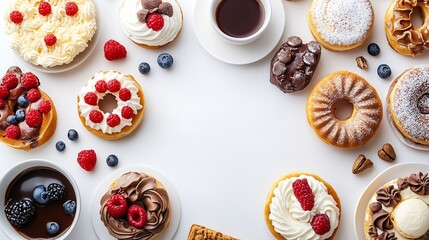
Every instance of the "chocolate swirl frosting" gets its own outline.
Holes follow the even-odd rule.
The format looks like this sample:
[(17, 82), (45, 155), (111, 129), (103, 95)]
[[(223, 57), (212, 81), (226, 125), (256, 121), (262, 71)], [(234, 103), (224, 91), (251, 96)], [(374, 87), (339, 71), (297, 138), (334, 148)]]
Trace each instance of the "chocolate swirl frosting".
[(376, 239), (379, 240), (397, 240), (397, 237), (396, 237), (394, 232), (389, 232), (385, 231), (383, 232), (379, 235), (378, 236)]
[(408, 179), (408, 183), (411, 190), (415, 193), (419, 195), (429, 195), (429, 180), (428, 173), (424, 174), (421, 172), (417, 173), (419, 174), (414, 173), (409, 176)]
[[(100, 210), (101, 219), (111, 235), (118, 239), (141, 239), (146, 240), (163, 231), (169, 225), (169, 219), (170, 207), (168, 194), (164, 188), (158, 184), (156, 179), (143, 173), (129, 172), (124, 174), (115, 182), (114, 186), (105, 193), (100, 202), (101, 209)], [(111, 196), (116, 194), (120, 194), (124, 196), (130, 206), (133, 204), (143, 206), (147, 213), (147, 224), (142, 228), (136, 228), (130, 225), (126, 219), (118, 218), (114, 218), (109, 215), (107, 211), (106, 203)]]
[(386, 207), (392, 207), (396, 206), (401, 199), (400, 190), (396, 189), (393, 185), (387, 186), (389, 187), (379, 189), (376, 193), (377, 195), (376, 200), (381, 203)]
[(372, 215), (372, 221), (375, 226), (379, 229), (384, 230), (382, 231), (394, 229), (393, 228), (393, 225), (390, 219), (389, 214), (388, 212), (384, 210), (381, 210), (376, 213)]
[(429, 0), (397, 0), (395, 5), (393, 9), (393, 15), (391, 20), (387, 24), (389, 29), (393, 36), (397, 37), (397, 42), (405, 47), (411, 51), (415, 55), (421, 54), (424, 51), (429, 49), (429, 29), (428, 27), (421, 29), (414, 29), (411, 20), (411, 14), (416, 7), (429, 8)]
[(369, 228), (368, 233), (369, 236), (375, 238), (378, 236), (377, 228), (373, 225), (372, 224)]

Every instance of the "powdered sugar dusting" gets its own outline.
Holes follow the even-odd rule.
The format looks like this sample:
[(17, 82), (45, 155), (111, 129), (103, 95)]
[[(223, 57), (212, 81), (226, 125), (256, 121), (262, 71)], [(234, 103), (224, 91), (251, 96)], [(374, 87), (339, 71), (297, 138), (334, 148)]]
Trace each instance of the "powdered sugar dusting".
[(317, 29), (317, 31), (325, 42), (335, 45), (343, 45), (345, 46), (355, 44), (363, 40), (366, 36), (371, 27), (373, 20), (373, 11), (370, 2), (367, 0), (313, 0), (312, 7), (310, 10), (311, 18)]

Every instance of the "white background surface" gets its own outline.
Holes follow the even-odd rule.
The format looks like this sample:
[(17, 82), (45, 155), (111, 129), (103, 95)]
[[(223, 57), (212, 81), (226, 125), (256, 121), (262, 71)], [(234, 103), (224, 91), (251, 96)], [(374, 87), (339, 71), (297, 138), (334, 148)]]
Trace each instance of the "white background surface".
[[(196, 0), (184, 0), (180, 1), (184, 14), (184, 25), (180, 37), (172, 44), (162, 50), (147, 50), (134, 45), (121, 31), (117, 15), (118, 0), (97, 0), (98, 7), (100, 39), (99, 44), (94, 52), (83, 65), (74, 70), (59, 74), (46, 74), (35, 71), (41, 80), (43, 90), (48, 93), (55, 102), (58, 113), (58, 125), (54, 137), (43, 146), (28, 152), (13, 149), (0, 144), (1, 161), (0, 176), (12, 165), (25, 159), (34, 158), (50, 159), (66, 167), (72, 173), (80, 187), (82, 200), (82, 210), (80, 220), (69, 239), (97, 239), (91, 225), (90, 208), (94, 190), (104, 177), (114, 171), (105, 164), (106, 155), (114, 153), (121, 159), (117, 168), (130, 165), (141, 164), (158, 170), (168, 177), (176, 186), (182, 201), (182, 220), (175, 239), (180, 240), (186, 239), (191, 224), (198, 223), (242, 239), (273, 239), (264, 222), (263, 212), (266, 196), (272, 184), (281, 176), (289, 172), (304, 171), (317, 174), (333, 185), (342, 200), (342, 218), (336, 239), (353, 239), (354, 209), (364, 188), (379, 172), (396, 163), (385, 163), (377, 157), (376, 152), (386, 142), (391, 142), (397, 153), (397, 163), (410, 162), (426, 162), (428, 153), (407, 147), (396, 138), (385, 117), (375, 136), (366, 146), (352, 150), (336, 149), (319, 140), (307, 122), (305, 112), (306, 99), (311, 89), (319, 79), (331, 72), (344, 69), (360, 74), (376, 88), (384, 103), (389, 84), (394, 77), (384, 80), (377, 76), (376, 69), (379, 64), (386, 63), (391, 66), (394, 76), (409, 67), (426, 63), (428, 55), (416, 58), (402, 56), (394, 52), (388, 45), (384, 32), (384, 13), (391, 1), (372, 1), (376, 18), (373, 32), (362, 47), (346, 52), (331, 52), (323, 49), (320, 64), (309, 86), (299, 93), (285, 94), (269, 83), (269, 65), (273, 52), (257, 63), (241, 66), (225, 64), (210, 56), (198, 42), (193, 29), (193, 10)], [(144, 121), (134, 134), (118, 141), (109, 141), (98, 138), (85, 130), (78, 117), (76, 107), (76, 96), (82, 85), (96, 72), (103, 69), (111, 69), (133, 74), (138, 80), (144, 91), (147, 103)], [(292, 35), (298, 35), (306, 42), (313, 39), (307, 24), (307, 12), (310, 0), (283, 2), (286, 15), (286, 22), (283, 40)], [(0, 71), (5, 72), (10, 65), (19, 65), (26, 71), (30, 71), (9, 48), (4, 31), (0, 31)], [(128, 50), (128, 57), (123, 60), (109, 62), (103, 58), (103, 43), (112, 38), (124, 44)], [(76, 162), (77, 153), (83, 149), (94, 149), (99, 157), (94, 172), (84, 172)], [(374, 168), (357, 176), (350, 173), (354, 160), (361, 152), (374, 161)], [(171, 53), (174, 58), (174, 66), (169, 70), (164, 70), (157, 66), (156, 61), (158, 54), (165, 51)], [(378, 42), (382, 52), (378, 57), (369, 56), (365, 47), (371, 42)], [(137, 66), (142, 61), (150, 62), (152, 68), (150, 74), (144, 76), (138, 73)], [(355, 57), (361, 55), (369, 61), (369, 69), (361, 70), (355, 66)], [(78, 142), (72, 142), (67, 139), (67, 131), (73, 127), (81, 134)], [(65, 152), (60, 153), (55, 150), (55, 143), (62, 139), (67, 145)], [(0, 8), (2, 15), (5, 9), (3, 2)]]

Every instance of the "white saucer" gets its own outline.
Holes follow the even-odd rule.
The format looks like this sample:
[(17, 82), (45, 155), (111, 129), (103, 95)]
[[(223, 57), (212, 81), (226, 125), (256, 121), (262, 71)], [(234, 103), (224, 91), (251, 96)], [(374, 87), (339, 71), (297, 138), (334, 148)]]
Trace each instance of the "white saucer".
[(250, 43), (245, 45), (233, 45), (228, 43), (220, 36), (219, 36), (211, 26), (209, 18), (210, 1), (206, 0), (197, 0), (194, 9), (193, 23), (196, 36), (203, 48), (211, 55), (221, 61), (231, 64), (247, 64), (255, 62), (265, 57), (276, 47), (282, 36), (285, 24), (285, 15), (282, 0), (271, 0), (272, 10), (272, 14), (270, 22), (262, 36)]
[(171, 209), (171, 216), (169, 225), (166, 230), (159, 235), (156, 239), (168, 240), (172, 240), (179, 226), (180, 221), (181, 217), (181, 205), (179, 196), (177, 191), (172, 183), (165, 177), (157, 171), (147, 167), (141, 166), (128, 166), (119, 169), (113, 172), (106, 177), (101, 183), (96, 190), (91, 204), (91, 218), (93, 227), (99, 239), (108, 240), (112, 240), (117, 239), (110, 235), (104, 224), (100, 219), (100, 213), (99, 215), (100, 205), (100, 200), (104, 194), (108, 189), (112, 182), (120, 177), (124, 173), (133, 171), (138, 172), (143, 172), (148, 174), (159, 180), (164, 186), (168, 193), (170, 199)]
[(401, 163), (393, 166), (385, 170), (378, 175), (366, 188), (362, 194), (356, 207), (355, 212), (355, 223), (354, 221), (355, 228), (355, 233), (356, 239), (365, 239), (364, 232), (364, 222), (366, 209), (369, 202), (374, 193), (381, 187), (388, 182), (397, 178), (402, 177), (408, 176), (413, 173), (422, 172), (429, 172), (429, 164), (419, 163)]

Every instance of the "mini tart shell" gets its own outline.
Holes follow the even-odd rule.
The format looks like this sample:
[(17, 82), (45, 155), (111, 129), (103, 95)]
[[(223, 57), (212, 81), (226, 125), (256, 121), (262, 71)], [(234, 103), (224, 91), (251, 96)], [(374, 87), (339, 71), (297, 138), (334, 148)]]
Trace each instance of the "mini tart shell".
[(8, 145), (13, 148), (28, 151), (32, 149), (40, 146), (47, 142), (53, 135), (56, 129), (57, 123), (57, 114), (55, 106), (51, 98), (44, 92), (39, 88), (37, 88), (41, 94), (41, 98), (45, 100), (49, 100), (51, 104), (51, 111), (47, 113), (42, 113), (42, 124), (39, 131), (39, 135), (37, 139), (36, 138), (37, 144), (36, 146), (32, 146), (31, 142), (23, 140), (16, 139), (12, 139), (8, 138), (4, 135), (0, 137), (0, 141)]
[[(336, 192), (332, 186), (324, 180), (318, 176), (314, 174), (302, 172), (296, 172), (288, 174), (287, 174), (282, 177), (276, 182), (273, 184), (268, 194), (265, 205), (264, 212), (264, 216), (267, 226), (274, 237), (278, 240), (285, 240), (285, 239), (280, 233), (276, 232), (273, 225), (272, 226), (272, 222), (269, 218), (270, 212), (270, 205), (274, 196), (274, 191), (278, 186), (281, 181), (294, 177), (298, 177), (302, 175), (311, 176), (315, 178), (317, 180), (323, 183), (326, 187), (329, 195), (331, 195), (336, 202), (338, 207), (340, 211), (340, 215), (338, 217), (339, 224), (340, 224), (341, 216), (341, 203), (339, 198)], [(333, 240), (339, 227), (339, 225), (334, 231), (331, 237), (328, 238), (328, 240)]]
[[(131, 80), (135, 83), (134, 84), (138, 90), (137, 95), (139, 96), (140, 100), (140, 104), (143, 108), (139, 110), (137, 114), (133, 116), (132, 121), (132, 125), (128, 126), (126, 126), (119, 131), (119, 132), (109, 134), (107, 133), (103, 133), (102, 130), (96, 130), (87, 125), (86, 124), (86, 120), (82, 115), (81, 117), (79, 105), (78, 108), (78, 114), (81, 121), (83, 125), (88, 131), (97, 136), (101, 138), (109, 140), (113, 140), (121, 138), (126, 136), (133, 132), (141, 123), (143, 119), (145, 108), (145, 101), (143, 92), (140, 85), (139, 84), (132, 75), (127, 75), (123, 74), (126, 76)], [(77, 100), (77, 104), (80, 100), (80, 97), (78, 95)], [(107, 73), (109, 71), (102, 71), (103, 73)], [(118, 71), (113, 71), (116, 72)]]

